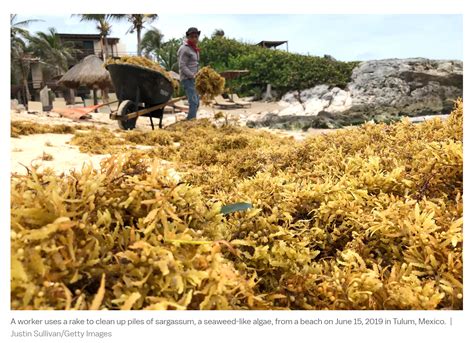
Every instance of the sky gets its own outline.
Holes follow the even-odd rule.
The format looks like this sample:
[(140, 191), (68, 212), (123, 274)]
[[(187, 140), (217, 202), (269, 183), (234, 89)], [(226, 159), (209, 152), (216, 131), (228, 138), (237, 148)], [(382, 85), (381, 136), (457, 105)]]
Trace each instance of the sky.
[[(341, 61), (420, 57), (436, 59), (463, 59), (463, 15), (427, 14), (381, 15), (359, 15), (355, 14), (335, 15), (322, 14), (294, 15), (264, 15), (212, 14), (180, 15), (162, 14), (152, 25), (158, 28), (164, 35), (164, 39), (181, 38), (188, 27), (193, 26), (202, 31), (201, 36), (210, 36), (215, 29), (222, 29), (227, 37), (250, 43), (257, 43), (262, 40), (288, 40), (289, 52), (321, 56), (328, 54)], [(49, 27), (55, 27), (59, 33), (97, 33), (94, 23), (82, 22), (77, 18), (66, 15), (20, 15), (18, 19), (40, 19), (44, 21), (32, 23), (29, 27), (31, 32), (44, 31)], [(129, 53), (136, 53), (136, 34), (125, 34), (129, 26), (126, 22), (121, 23), (113, 22), (111, 36), (120, 38)]]

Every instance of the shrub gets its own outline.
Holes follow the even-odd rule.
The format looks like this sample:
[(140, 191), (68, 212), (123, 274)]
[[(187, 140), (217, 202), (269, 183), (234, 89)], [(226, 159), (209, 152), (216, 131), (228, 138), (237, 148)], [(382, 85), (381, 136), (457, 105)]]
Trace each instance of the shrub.
[(335, 61), (322, 57), (297, 54), (278, 50), (272, 50), (222, 37), (215, 37), (211, 39), (205, 38), (201, 44), (202, 50), (201, 61), (203, 65), (209, 65), (220, 72), (226, 69), (247, 69), (251, 72), (229, 82), (235, 90), (245, 95), (254, 95), (259, 96), (265, 89), (268, 83), (272, 85), (272, 89), (280, 96), (289, 91), (307, 89), (319, 84), (326, 84), (343, 88), (349, 82), (353, 69), (359, 62), (347, 62)]

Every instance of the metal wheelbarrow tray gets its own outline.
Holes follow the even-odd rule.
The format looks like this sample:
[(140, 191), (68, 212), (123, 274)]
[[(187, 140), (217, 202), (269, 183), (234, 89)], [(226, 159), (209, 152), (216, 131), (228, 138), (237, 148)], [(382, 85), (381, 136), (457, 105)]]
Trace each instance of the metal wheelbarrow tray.
[(173, 94), (173, 88), (172, 84), (165, 76), (158, 72), (150, 69), (135, 65), (125, 64), (109, 64), (106, 67), (110, 74), (119, 103), (118, 110), (110, 113), (110, 118), (117, 120), (120, 128), (127, 130), (135, 128), (137, 120), (139, 116), (149, 116), (152, 127), (154, 129), (152, 118), (160, 118), (159, 127), (162, 128), (162, 122), (164, 107), (178, 101), (183, 98), (178, 98), (170, 100)]

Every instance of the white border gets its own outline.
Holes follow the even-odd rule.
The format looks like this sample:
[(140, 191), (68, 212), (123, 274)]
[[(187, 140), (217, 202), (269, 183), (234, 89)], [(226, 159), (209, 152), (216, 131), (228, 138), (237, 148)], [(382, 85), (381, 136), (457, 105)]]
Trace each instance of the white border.
[[(184, 0), (173, 2), (166, 1), (132, 2), (85, 0), (72, 2), (37, 0), (10, 2), (3, 4), (5, 10), (1, 17), (2, 49), (0, 68), (2, 68), (2, 113), (0, 117), (2, 160), (0, 171), (1, 189), (0, 196), (2, 228), (0, 232), (0, 270), (1, 280), (0, 284), (1, 336), (8, 332), (6, 325), (11, 317), (9, 298), (9, 197), (10, 150), (9, 143), (9, 72), (9, 13), (34, 14), (103, 12), (128, 13), (227, 13), (306, 13), (327, 13), (336, 14), (357, 13), (364, 14), (417, 13), (464, 14), (464, 80), (465, 94), (473, 94), (473, 48), (466, 43), (472, 40), (474, 14), (468, 5), (470, 1), (412, 0), (385, 1), (381, 0), (335, 0), (331, 1), (263, 0), (219, 1), (201, 0), (190, 1)], [(299, 327), (294, 329), (284, 328), (273, 328), (269, 330), (253, 327), (247, 329), (236, 327), (214, 327), (210, 329), (201, 328), (196, 330), (175, 328), (156, 331), (125, 328), (115, 331), (115, 339), (103, 341), (119, 342), (142, 338), (152, 341), (180, 341), (199, 342), (228, 341), (290, 341), (302, 339), (310, 341), (361, 342), (383, 341), (388, 342), (413, 341), (445, 342), (449, 341), (464, 342), (473, 340), (468, 334), (468, 316), (473, 317), (472, 295), (472, 277), (470, 273), (473, 255), (471, 251), (473, 218), (468, 206), (473, 204), (472, 199), (473, 183), (468, 176), (472, 174), (472, 161), (469, 155), (473, 143), (469, 129), (473, 128), (473, 119), (470, 113), (472, 100), (468, 98), (464, 100), (465, 124), (465, 184), (465, 246), (464, 311), (448, 312), (417, 311), (339, 312), (247, 312), (243, 311), (190, 313), (162, 312), (155, 313), (135, 312), (126, 314), (115, 312), (99, 313), (116, 318), (127, 318), (131, 316), (139, 318), (155, 317), (159, 318), (194, 317), (231, 318), (237, 316), (249, 318), (300, 317), (339, 317), (350, 318), (358, 315), (390, 318), (394, 316), (406, 318), (421, 315), (432, 317), (453, 317), (455, 326), (448, 328), (399, 328), (346, 329)], [(40, 313), (45, 317), (56, 318), (91, 317), (99, 314), (90, 312), (68, 313), (58, 311)], [(40, 312), (13, 312), (16, 317), (30, 317)]]

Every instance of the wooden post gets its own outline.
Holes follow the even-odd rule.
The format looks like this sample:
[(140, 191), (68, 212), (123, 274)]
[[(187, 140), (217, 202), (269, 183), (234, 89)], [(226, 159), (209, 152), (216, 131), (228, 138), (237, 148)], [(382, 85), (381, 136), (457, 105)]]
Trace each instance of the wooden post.
[(105, 103), (109, 102), (108, 89), (108, 87), (105, 87), (101, 89), (101, 91), (103, 103)]
[(69, 98), (70, 104), (74, 105), (75, 103), (75, 93), (73, 88), (72, 87), (69, 91)]
[[(97, 90), (94, 86), (93, 91), (93, 97), (94, 105), (98, 105)], [(98, 110), (96, 109), (93, 111), (96, 113), (98, 113)]]

